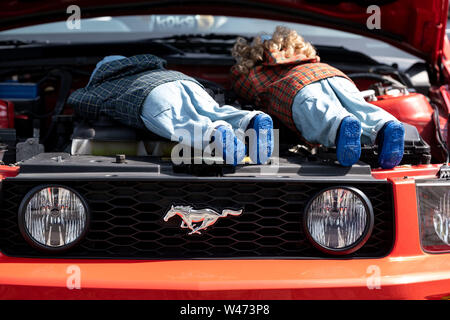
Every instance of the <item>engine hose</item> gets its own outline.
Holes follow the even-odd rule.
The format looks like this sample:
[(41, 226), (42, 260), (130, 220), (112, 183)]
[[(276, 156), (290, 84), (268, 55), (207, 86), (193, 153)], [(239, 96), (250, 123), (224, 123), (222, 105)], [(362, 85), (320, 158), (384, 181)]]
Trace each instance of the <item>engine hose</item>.
[(439, 112), (439, 110), (436, 104), (432, 103), (431, 104), (434, 110), (433, 117), (434, 122), (436, 129), (436, 137), (439, 144), (446, 155), (446, 163), (450, 163), (450, 154), (447, 145), (444, 140), (440, 129)]
[(72, 83), (72, 77), (71, 73), (65, 70), (57, 70), (59, 69), (50, 71), (49, 76), (52, 76), (60, 78), (60, 85), (59, 92), (56, 104), (54, 109), (52, 113), (53, 114), (52, 119), (45, 136), (42, 140), (42, 144), (46, 142), (50, 136), (53, 130), (56, 123), (56, 117), (61, 114), (64, 108), (68, 95), (69, 95)]
[(352, 79), (365, 78), (373, 79), (385, 82), (388, 82), (392, 84), (401, 88), (406, 88), (406, 86), (402, 83), (390, 77), (382, 75), (371, 73), (350, 73), (352, 74), (347, 74), (348, 77)]

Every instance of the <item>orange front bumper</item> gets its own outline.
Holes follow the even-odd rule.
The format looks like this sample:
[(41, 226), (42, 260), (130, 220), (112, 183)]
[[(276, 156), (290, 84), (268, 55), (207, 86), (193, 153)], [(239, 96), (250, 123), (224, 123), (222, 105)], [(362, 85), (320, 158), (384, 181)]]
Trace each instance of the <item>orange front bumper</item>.
[[(163, 261), (94, 261), (17, 259), (0, 257), (0, 296), (5, 299), (439, 299), (450, 296), (450, 254), (434, 255), (426, 255), (368, 260), (310, 260), (306, 261), (270, 260)], [(80, 289), (74, 288), (73, 283), (74, 267), (78, 269)]]

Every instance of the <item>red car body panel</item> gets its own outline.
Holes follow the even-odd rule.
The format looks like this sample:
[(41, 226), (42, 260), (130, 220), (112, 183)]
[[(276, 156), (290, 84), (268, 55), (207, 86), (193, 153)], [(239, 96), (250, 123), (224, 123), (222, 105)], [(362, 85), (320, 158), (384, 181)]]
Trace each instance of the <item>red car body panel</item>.
[(0, 128), (14, 128), (14, 106), (12, 102), (0, 100)]
[[(371, 103), (376, 105), (394, 115), (398, 120), (415, 126), (423, 139), (430, 145), (437, 145), (435, 124), (434, 126), (433, 119), (434, 110), (424, 95), (415, 93), (404, 96), (403, 95), (395, 97), (391, 96), (380, 96), (376, 98), (379, 100), (371, 102)], [(442, 124), (443, 129), (447, 127), (448, 112), (440, 116), (440, 120)]]
[(365, 2), (351, 1), (328, 1), (325, 5), (319, 2), (302, 0), (271, 0), (215, 1), (169, 1), (161, 6), (158, 1), (138, 0), (127, 1), (119, 0), (74, 0), (69, 2), (62, 0), (56, 1), (3, 1), (0, 5), (0, 30), (39, 23), (47, 21), (64, 20), (68, 17), (67, 11), (68, 5), (78, 5), (82, 11), (82, 17), (87, 17), (137, 13), (144, 14), (147, 8), (152, 14), (163, 13), (179, 13), (212, 14), (231, 15), (268, 18), (276, 20), (281, 20), (311, 23), (371, 36), (391, 43), (407, 51), (417, 54), (435, 65), (441, 57), (444, 43), (448, 4), (448, 0), (415, 0), (373, 1), (374, 5), (379, 4), (382, 29), (369, 29), (366, 22), (372, 13)]
[[(379, 259), (243, 260), (188, 260), (166, 261), (121, 260), (94, 260), (16, 258), (0, 255), (0, 298), (9, 299), (297, 299), (442, 299), (450, 296), (450, 253), (428, 254), (421, 249), (415, 179), (435, 179), (441, 165), (435, 165), (403, 166), (390, 170), (372, 170), (372, 176), (377, 179), (386, 179), (392, 183), (395, 209), (395, 242), (389, 255)], [(380, 6), (382, 30), (370, 30), (365, 26), (368, 18), (367, 7), (356, 3), (336, 1), (336, 4), (317, 4), (310, 1), (276, 0), (231, 2), (215, 1), (200, 2), (178, 1), (159, 9), (152, 9), (150, 13), (202, 13), (259, 17), (268, 18), (267, 13), (271, 8), (271, 19), (311, 23), (371, 36), (386, 41), (425, 59), (443, 79), (450, 79), (450, 47), (445, 34), (448, 0), (399, 0)], [(83, 17), (104, 15), (144, 13), (143, 8), (149, 8), (153, 1), (100, 0), (94, 1), (82, 0), (35, 2), (5, 1), (0, 4), (0, 30), (47, 21), (62, 20), (67, 17), (66, 9), (69, 4), (81, 6)], [(425, 101), (417, 104), (423, 97), (413, 96), (399, 100), (406, 110), (400, 115), (422, 126), (421, 133), (432, 136), (423, 123), (432, 111)], [(68, 267), (75, 265), (80, 268), (81, 289), (67, 289)], [(450, 97), (447, 86), (434, 88), (444, 108), (449, 106)], [(0, 180), (18, 175), (20, 167), (0, 166)], [(380, 271), (379, 288), (369, 286), (374, 269)], [(299, 12), (305, 12), (311, 15), (295, 15)], [(383, 107), (384, 103), (381, 99), (378, 104)]]

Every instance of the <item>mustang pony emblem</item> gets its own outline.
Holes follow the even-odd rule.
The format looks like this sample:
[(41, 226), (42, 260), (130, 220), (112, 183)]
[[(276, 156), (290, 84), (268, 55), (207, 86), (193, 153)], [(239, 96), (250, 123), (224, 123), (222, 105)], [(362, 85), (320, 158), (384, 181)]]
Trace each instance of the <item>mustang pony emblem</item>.
[(214, 224), (219, 218), (229, 215), (237, 216), (241, 214), (244, 210), (235, 210), (225, 209), (220, 213), (208, 208), (203, 209), (199, 210), (194, 209), (190, 206), (174, 206), (172, 205), (170, 210), (166, 214), (163, 219), (167, 222), (170, 218), (176, 215), (180, 216), (182, 219), (181, 228), (188, 228), (192, 231), (188, 233), (190, 235), (195, 233), (200, 234), (200, 230), (206, 230), (210, 226)]

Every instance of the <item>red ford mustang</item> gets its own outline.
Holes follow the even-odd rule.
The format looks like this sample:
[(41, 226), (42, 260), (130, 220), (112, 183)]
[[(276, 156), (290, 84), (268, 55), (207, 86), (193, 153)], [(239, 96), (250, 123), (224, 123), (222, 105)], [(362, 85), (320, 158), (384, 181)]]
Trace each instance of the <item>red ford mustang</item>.
[[(326, 299), (446, 299), (450, 298), (450, 170), (449, 166), (450, 46), (446, 34), (448, 0), (410, 0), (370, 1), (328, 1), (324, 4), (306, 0), (174, 1), (75, 0), (38, 2), (10, 1), (0, 3), (0, 270), (0, 297), (6, 299)], [(84, 119), (65, 104), (70, 92), (85, 86), (96, 63), (107, 55), (155, 54), (167, 60), (169, 69), (179, 70), (198, 79), (220, 104), (228, 103), (243, 108), (253, 108), (238, 100), (230, 88), (229, 71), (234, 62), (229, 52), (237, 36), (252, 37), (262, 32), (272, 32), (278, 24), (294, 28), (315, 46), (322, 60), (344, 71), (357, 85), (367, 100), (393, 113), (406, 126), (405, 155), (401, 164), (390, 171), (377, 168), (375, 147), (363, 146), (361, 161), (349, 169), (336, 164), (334, 151), (320, 146), (304, 146), (277, 123), (280, 130), (278, 152), (270, 165), (241, 164), (235, 168), (201, 163), (175, 165), (169, 158), (171, 143), (148, 133), (119, 125), (111, 119)]]

